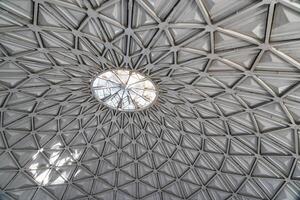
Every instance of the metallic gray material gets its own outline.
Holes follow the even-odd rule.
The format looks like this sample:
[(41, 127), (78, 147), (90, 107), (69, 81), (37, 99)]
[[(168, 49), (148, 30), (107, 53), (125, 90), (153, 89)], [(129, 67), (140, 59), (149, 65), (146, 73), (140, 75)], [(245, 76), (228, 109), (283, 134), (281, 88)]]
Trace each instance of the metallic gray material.
[[(43, 200), (129, 200), (133, 199), (154, 200), (177, 200), (181, 199), (196, 200), (296, 200), (300, 191), (299, 129), (300, 119), (300, 0), (70, 0), (0, 0), (0, 154), (0, 200)], [(106, 108), (91, 95), (90, 84), (92, 77), (112, 67), (118, 69), (133, 69), (149, 77), (159, 88), (158, 98), (155, 104), (146, 110), (134, 112), (122, 112)]]

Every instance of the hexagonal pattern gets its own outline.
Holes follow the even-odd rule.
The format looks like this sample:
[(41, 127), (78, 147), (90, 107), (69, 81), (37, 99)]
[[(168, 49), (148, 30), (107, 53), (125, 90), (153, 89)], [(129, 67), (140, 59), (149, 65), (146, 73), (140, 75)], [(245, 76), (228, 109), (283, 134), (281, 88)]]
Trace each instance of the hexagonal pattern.
[[(296, 0), (72, 0), (1, 0), (0, 5), (0, 164), (0, 199), (9, 200), (65, 200), (69, 199), (94, 200), (177, 200), (181, 199), (198, 200), (257, 200), (261, 199), (296, 200), (300, 191), (299, 129), (300, 121), (300, 2)], [(116, 69), (132, 69), (151, 78), (159, 89), (157, 103), (145, 110), (131, 113), (112, 110), (102, 105), (91, 95), (90, 80), (97, 74), (111, 68)]]

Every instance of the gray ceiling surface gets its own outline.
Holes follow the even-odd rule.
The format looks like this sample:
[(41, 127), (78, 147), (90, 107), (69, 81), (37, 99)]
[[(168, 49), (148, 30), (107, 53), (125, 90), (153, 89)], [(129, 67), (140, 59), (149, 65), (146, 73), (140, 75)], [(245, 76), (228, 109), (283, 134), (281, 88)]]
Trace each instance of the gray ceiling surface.
[[(260, 200), (296, 200), (300, 191), (300, 158), (299, 154), (300, 128), (300, 0), (75, 0), (0, 0), (0, 200), (129, 200), (133, 199), (152, 200)], [(156, 84), (159, 91), (157, 100), (151, 107), (141, 111), (123, 112), (107, 108), (95, 99), (91, 93), (91, 80), (98, 74), (109, 69), (132, 69), (148, 77)]]

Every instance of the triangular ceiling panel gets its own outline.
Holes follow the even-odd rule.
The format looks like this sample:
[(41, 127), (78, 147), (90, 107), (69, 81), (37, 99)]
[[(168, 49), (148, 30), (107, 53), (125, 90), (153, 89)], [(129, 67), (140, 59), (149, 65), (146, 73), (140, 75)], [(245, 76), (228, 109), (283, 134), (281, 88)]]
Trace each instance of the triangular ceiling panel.
[[(0, 1), (0, 199), (7, 200), (149, 200), (257, 200), (261, 199), (276, 200), (296, 200), (300, 198), (300, 162), (299, 158), (300, 120), (300, 2), (292, 0), (118, 0), (111, 1), (97, 0), (29, 0), (23, 1)], [(94, 86), (95, 80), (106, 71), (120, 75), (115, 71), (129, 72), (130, 76), (121, 75), (114, 79), (105, 76), (100, 80), (108, 85)], [(128, 104), (141, 109), (123, 110), (118, 106)], [(142, 107), (151, 97), (148, 90), (156, 94), (149, 106)], [(98, 97), (107, 93), (110, 104)], [(130, 86), (134, 88), (135, 96), (131, 94)], [(132, 75), (138, 74), (133, 82)]]

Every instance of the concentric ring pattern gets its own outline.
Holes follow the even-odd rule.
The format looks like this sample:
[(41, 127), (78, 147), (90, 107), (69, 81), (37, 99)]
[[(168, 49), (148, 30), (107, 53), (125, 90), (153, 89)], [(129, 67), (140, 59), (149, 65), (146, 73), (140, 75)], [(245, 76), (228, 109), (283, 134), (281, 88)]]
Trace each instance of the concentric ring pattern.
[[(86, 200), (177, 200), (181, 199), (198, 200), (256, 200), (261, 199), (296, 200), (300, 191), (299, 131), (300, 117), (300, 2), (296, 0), (78, 0), (0, 0), (0, 132), (0, 199), (43, 200), (77, 199)], [(91, 94), (90, 81), (97, 74), (107, 70), (112, 66), (117, 69), (131, 69), (150, 77), (160, 90), (156, 104), (146, 110), (135, 112), (120, 112), (101, 105)]]

